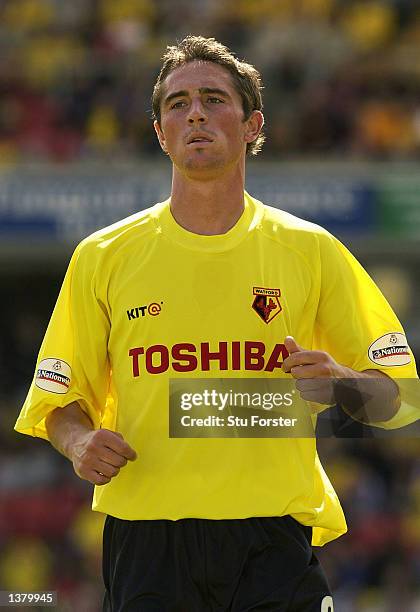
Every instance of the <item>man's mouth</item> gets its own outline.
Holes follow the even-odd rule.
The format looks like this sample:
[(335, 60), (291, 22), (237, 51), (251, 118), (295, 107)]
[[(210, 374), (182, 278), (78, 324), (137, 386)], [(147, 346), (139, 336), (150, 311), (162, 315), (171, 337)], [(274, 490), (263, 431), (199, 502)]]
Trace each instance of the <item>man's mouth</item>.
[(198, 136), (194, 136), (190, 137), (187, 141), (187, 144), (199, 143), (212, 142), (212, 139), (203, 135), (196, 135)]

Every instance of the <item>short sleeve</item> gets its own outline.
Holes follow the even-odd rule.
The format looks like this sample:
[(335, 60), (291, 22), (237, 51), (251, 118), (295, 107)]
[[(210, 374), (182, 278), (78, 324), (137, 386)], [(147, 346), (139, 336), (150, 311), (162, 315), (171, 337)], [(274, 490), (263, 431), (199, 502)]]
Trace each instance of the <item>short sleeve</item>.
[[(398, 382), (403, 379), (418, 379), (414, 357), (400, 322), (382, 293), (361, 265), (342, 243), (326, 232), (320, 235), (321, 284), (318, 311), (316, 321), (313, 348), (326, 351), (332, 355), (336, 361), (357, 371), (372, 369), (380, 370)], [(400, 385), (402, 404), (398, 414), (388, 421), (374, 424), (389, 429), (400, 427), (416, 421), (419, 417), (419, 403), (404, 393), (404, 385)], [(410, 385), (411, 392), (415, 385)]]
[(33, 380), (15, 427), (17, 432), (48, 439), (44, 418), (57, 407), (63, 407), (75, 401), (79, 402), (82, 408), (88, 415), (97, 429), (100, 425), (109, 399), (110, 371), (107, 347), (110, 325), (106, 307), (98, 297), (96, 278), (97, 269), (95, 256), (90, 245), (81, 243), (73, 254), (40, 350)]

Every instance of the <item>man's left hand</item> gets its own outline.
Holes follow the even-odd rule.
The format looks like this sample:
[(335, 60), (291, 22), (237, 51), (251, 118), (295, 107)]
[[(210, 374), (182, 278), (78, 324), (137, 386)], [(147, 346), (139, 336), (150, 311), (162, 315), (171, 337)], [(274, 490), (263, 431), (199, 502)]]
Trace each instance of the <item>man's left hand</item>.
[(345, 378), (348, 369), (336, 362), (328, 352), (307, 350), (299, 346), (292, 336), (286, 336), (284, 343), (290, 355), (283, 362), (282, 368), (285, 373), (290, 373), (297, 380), (296, 387), (300, 393), (302, 399), (313, 402), (331, 405), (335, 403), (334, 396), (334, 384), (335, 379)]

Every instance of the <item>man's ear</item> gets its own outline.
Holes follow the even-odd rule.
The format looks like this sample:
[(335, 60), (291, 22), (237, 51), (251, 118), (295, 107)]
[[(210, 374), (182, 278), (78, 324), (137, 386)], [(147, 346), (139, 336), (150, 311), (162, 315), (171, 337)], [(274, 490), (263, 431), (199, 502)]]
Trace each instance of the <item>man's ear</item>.
[(167, 153), (167, 150), (165, 142), (165, 137), (160, 125), (158, 121), (156, 119), (153, 124), (154, 126), (155, 131), (161, 147), (164, 152)]
[(260, 133), (263, 127), (264, 123), (264, 117), (261, 111), (254, 110), (246, 121), (246, 129), (244, 137), (246, 143), (250, 143), (255, 141)]

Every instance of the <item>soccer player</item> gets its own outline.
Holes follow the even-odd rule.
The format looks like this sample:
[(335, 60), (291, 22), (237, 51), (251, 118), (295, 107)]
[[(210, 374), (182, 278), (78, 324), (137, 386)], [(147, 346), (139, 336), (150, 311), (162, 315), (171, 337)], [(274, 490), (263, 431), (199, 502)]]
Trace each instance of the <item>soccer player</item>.
[(324, 229), (262, 204), (244, 191), (246, 154), (257, 154), (263, 142), (261, 80), (256, 68), (239, 60), (216, 40), (189, 36), (176, 46), (168, 48), (153, 93), (154, 126), (161, 146), (172, 162), (173, 178), (170, 198), (88, 237), (75, 249), (40, 352), (34, 380), (15, 427), (19, 432), (47, 439), (72, 462), (77, 475), (95, 484), (93, 508), (105, 514), (103, 571), (105, 586), (104, 610), (115, 612), (235, 611), (332, 612), (333, 602), (328, 583), (312, 549), (342, 535), (347, 529), (339, 501), (318, 459), (314, 438), (177, 438), (168, 436), (169, 379), (186, 378), (294, 378), (305, 400), (324, 401), (325, 382), (332, 378), (365, 381), (379, 376), (386, 388), (385, 399), (365, 407), (351, 400), (344, 408), (360, 419), (386, 428), (405, 423), (394, 377), (416, 377), (415, 365), (400, 323), (373, 282), (346, 249)]

